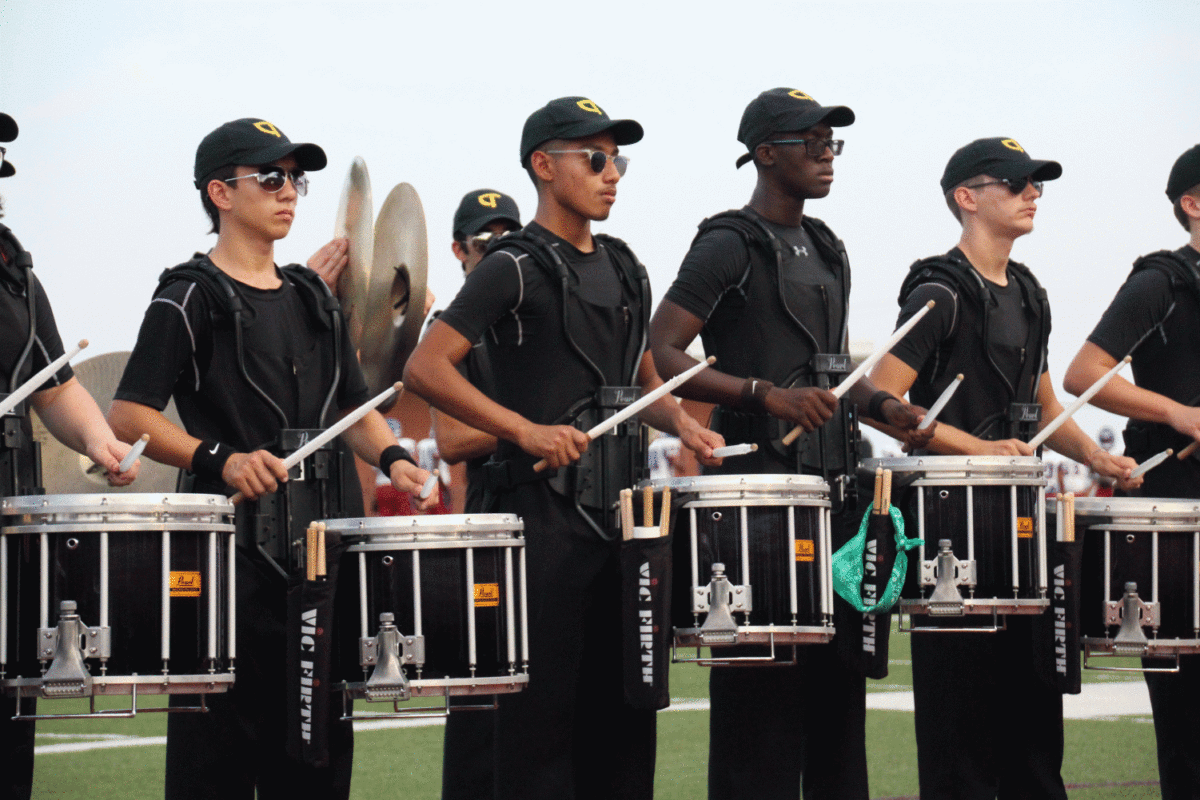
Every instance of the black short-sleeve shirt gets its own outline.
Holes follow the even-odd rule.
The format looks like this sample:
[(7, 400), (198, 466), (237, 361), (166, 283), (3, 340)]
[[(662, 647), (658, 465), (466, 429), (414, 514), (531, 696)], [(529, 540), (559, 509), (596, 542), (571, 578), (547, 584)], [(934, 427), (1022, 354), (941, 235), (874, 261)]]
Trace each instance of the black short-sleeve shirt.
[[(0, 281), (0, 392), (6, 393), (12, 388), (16, 388), (65, 352), (48, 298), (36, 275), (32, 275), (32, 288), (36, 321), (33, 344), (14, 386), (11, 382), (13, 370), (28, 342), (30, 333), (28, 299), (24, 282), (6, 269), (0, 271), (4, 276)], [(39, 391), (63, 384), (72, 377), (73, 372), (69, 364), (59, 369), (55, 374), (39, 387)], [(0, 257), (7, 265), (11, 265), (14, 254), (7, 243), (0, 239)]]

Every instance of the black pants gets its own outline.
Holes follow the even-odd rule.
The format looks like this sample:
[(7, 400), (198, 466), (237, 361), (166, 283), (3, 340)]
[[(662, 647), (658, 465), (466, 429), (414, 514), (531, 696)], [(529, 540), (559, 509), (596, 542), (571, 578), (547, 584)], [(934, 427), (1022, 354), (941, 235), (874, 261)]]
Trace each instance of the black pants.
[(912, 633), (912, 660), (920, 793), (923, 800), (957, 800), (1067, 798), (1061, 774), (1063, 749), (1062, 695), (1048, 682), (1037, 665), (1032, 619), (1009, 615), (1008, 630), (995, 633)]
[[(494, 738), (495, 716), (492, 711), (454, 711), (447, 718), (444, 734), (443, 753), (442, 800), (486, 800), (494, 795)], [(478, 704), (489, 699), (467, 697), (462, 703)]]
[(711, 713), (710, 717), (709, 800), (796, 798), (802, 796), (808, 800), (832, 799), (865, 800), (868, 796), (865, 741), (865, 678), (850, 671), (839, 657), (835, 643), (797, 647), (799, 664), (785, 667), (713, 667), (710, 678)]
[(631, 709), (623, 699), (618, 556), (618, 543), (601, 541), (564, 499), (541, 482), (520, 486), (502, 499), (500, 510), (519, 514), (525, 525), (529, 604), (530, 684), (524, 691), (499, 697), (495, 731), (496, 797), (500, 800), (600, 800), (652, 798), (655, 761), (656, 712)]
[[(12, 718), (17, 712), (15, 697), (0, 696), (0, 750), (2, 754), (3, 776), (0, 780), (0, 800), (30, 800), (34, 766), (35, 722), (14, 722)], [(36, 710), (35, 700), (29, 699), (22, 703), (22, 713), (31, 714)]]
[[(254, 800), (256, 787), (258, 800), (308, 798), (348, 798), (353, 760), (353, 735), (350, 723), (337, 720), (337, 714), (329, 719), (330, 766), (322, 768), (309, 767), (288, 757), (286, 750), (286, 712), (288, 699), (285, 684), (286, 581), (258, 557), (249, 557), (240, 546), (237, 555), (237, 653), (235, 682), (228, 693), (208, 696), (208, 713), (170, 713), (166, 759), (166, 799), (171, 800), (229, 800)], [(172, 696), (172, 705), (196, 705), (196, 696)]]
[[(1152, 704), (1161, 792), (1164, 800), (1190, 800), (1200, 797), (1200, 723), (1200, 656), (1181, 656), (1180, 672), (1175, 674), (1157, 673), (1146, 673), (1145, 678)], [(1147, 667), (1163, 667), (1164, 661), (1145, 661)]]

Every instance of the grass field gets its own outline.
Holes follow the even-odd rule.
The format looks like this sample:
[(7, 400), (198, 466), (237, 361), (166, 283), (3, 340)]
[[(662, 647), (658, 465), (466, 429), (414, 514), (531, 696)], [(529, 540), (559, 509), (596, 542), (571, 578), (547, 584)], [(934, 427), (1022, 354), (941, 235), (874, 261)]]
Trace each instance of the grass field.
[[(57, 721), (40, 723), (34, 797), (58, 800), (99, 800), (161, 797), (165, 727), (164, 714), (143, 714), (132, 720)], [(1065, 721), (1066, 752), (1063, 772), (1072, 798), (1128, 800), (1159, 797), (1153, 730), (1149, 714)], [(396, 795), (407, 800), (438, 798), (440, 789), (442, 727), (428, 726), (361, 731), (357, 734), (353, 798), (360, 800)], [(708, 713), (705, 709), (660, 712), (656, 796), (662, 800), (692, 800), (705, 797)], [(916, 798), (916, 750), (911, 712), (870, 710), (866, 719), (872, 798)], [(911, 688), (907, 637), (893, 633), (891, 646), (892, 668), (887, 679), (869, 682), (871, 691), (898, 692)], [(707, 673), (704, 668), (682, 664), (672, 667), (671, 685), (674, 702), (707, 699)], [(1141, 680), (1137, 675), (1085, 672), (1085, 682)]]

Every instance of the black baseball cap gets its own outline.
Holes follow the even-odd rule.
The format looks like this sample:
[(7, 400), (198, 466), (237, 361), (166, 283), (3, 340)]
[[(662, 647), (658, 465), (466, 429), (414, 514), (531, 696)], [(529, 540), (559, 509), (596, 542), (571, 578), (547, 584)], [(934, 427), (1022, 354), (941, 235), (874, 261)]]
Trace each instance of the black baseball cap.
[(617, 145), (633, 144), (641, 140), (644, 134), (642, 126), (634, 120), (614, 120), (591, 99), (576, 96), (555, 99), (531, 114), (524, 124), (520, 145), (520, 157), (522, 166), (527, 166), (530, 155), (544, 142), (554, 139), (573, 139), (582, 138), (610, 130)]
[(318, 171), (327, 165), (326, 153), (319, 146), (309, 143), (293, 143), (273, 123), (257, 118), (242, 118), (222, 125), (204, 137), (197, 150), (194, 168), (195, 186), (202, 190), (201, 180), (218, 168), (229, 165), (257, 165), (268, 164), (290, 155), (294, 156), (299, 168), (306, 171)]
[(1197, 144), (1182, 154), (1176, 161), (1171, 170), (1167, 184), (1166, 193), (1172, 204), (1178, 201), (1181, 196), (1200, 183), (1200, 144)]
[[(14, 119), (10, 116), (4, 113), (0, 112), (0, 142), (10, 142), (16, 140), (18, 133), (18, 126)], [(5, 158), (4, 162), (0, 167), (0, 178), (4, 177), (8, 177), (15, 174), (15, 167)]]
[(1056, 161), (1032, 159), (1024, 149), (1015, 139), (1006, 137), (993, 137), (975, 140), (956, 151), (951, 157), (947, 164), (940, 182), (943, 193), (948, 192), (957, 185), (973, 177), (985, 174), (998, 179), (1008, 179), (1031, 178), (1037, 181), (1054, 180), (1062, 175), (1061, 165)]
[(467, 193), (462, 199), (453, 219), (453, 238), (460, 239), (479, 233), (489, 224), (497, 220), (509, 221), (517, 228), (521, 227), (519, 209), (514, 199), (507, 195), (490, 189), (481, 189)]
[(776, 133), (790, 131), (803, 131), (823, 121), (833, 127), (848, 126), (855, 121), (854, 111), (844, 106), (823, 107), (809, 95), (797, 89), (781, 87), (763, 92), (748, 105), (743, 113), (737, 137), (749, 150), (735, 162), (738, 168), (752, 160), (754, 150)]

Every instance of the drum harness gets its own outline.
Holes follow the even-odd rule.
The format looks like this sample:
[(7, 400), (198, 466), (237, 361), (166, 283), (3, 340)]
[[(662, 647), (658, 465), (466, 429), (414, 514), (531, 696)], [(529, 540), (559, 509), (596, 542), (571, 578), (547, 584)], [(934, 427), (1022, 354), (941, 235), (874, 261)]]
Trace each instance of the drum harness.
[[(1022, 293), (1026, 306), (1036, 310), (1037, 324), (1029, 326), (1021, 372), (1015, 384), (1010, 381), (995, 360), (989, 346), (991, 319), (999, 304), (997, 299), (980, 274), (966, 262), (949, 253), (920, 260), (913, 264), (901, 288), (900, 301), (901, 305), (916, 286), (924, 283), (941, 281), (949, 283), (958, 296), (976, 298), (981, 308), (983, 350), (988, 364), (1008, 393), (1010, 400), (1008, 409), (985, 418), (970, 432), (975, 436), (986, 439), (1000, 423), (1002, 438), (1019, 438), (1026, 442), (1035, 434), (1041, 418), (1041, 405), (1036, 401), (1040, 379), (1046, 368), (1046, 353), (1044, 344), (1048, 337), (1049, 306), (1046, 292), (1028, 268), (1018, 262), (1008, 261), (1009, 274), (1013, 275)], [(937, 383), (945, 377), (967, 370), (958, 368), (951, 369), (952, 350), (943, 358), (944, 349), (940, 345), (933, 368), (933, 382)], [(1020, 391), (1021, 386), (1030, 386), (1028, 402), (1021, 402)], [(1027, 358), (1033, 348), (1038, 352), (1034, 359)]]
[[(537, 459), (519, 451), (502, 458), (499, 452), (483, 465), (483, 477), (488, 496), (484, 506), (492, 506), (496, 494), (526, 483), (545, 479), (556, 493), (573, 500), (574, 508), (601, 540), (612, 541), (619, 537), (618, 491), (636, 485), (648, 472), (645, 461), (646, 442), (644, 428), (636, 416), (594, 441), (578, 462), (558, 470), (535, 473), (531, 467)], [(585, 430), (640, 398), (643, 389), (633, 384), (647, 342), (649, 319), (649, 281), (646, 269), (622, 240), (603, 234), (593, 234), (598, 245), (608, 251), (622, 287), (639, 299), (642, 332), (637, 348), (630, 351), (623, 368), (630, 386), (609, 386), (604, 372), (577, 343), (571, 325), (572, 272), (556, 249), (534, 233), (524, 229), (499, 236), (488, 249), (488, 254), (503, 248), (514, 248), (528, 255), (550, 279), (559, 281), (563, 336), (572, 354), (595, 375), (600, 388), (575, 402), (552, 424), (567, 424)], [(588, 509), (601, 511), (602, 520), (599, 524)]]
[[(780, 441), (792, 424), (761, 414), (750, 414), (719, 406), (720, 424), (727, 438), (740, 441), (765, 441), (773, 455), (786, 462), (793, 460), (797, 474), (818, 474), (831, 486), (834, 515), (855, 504), (855, 476), (852, 467), (857, 461), (858, 425), (856, 408), (847, 401), (839, 402), (836, 422), (832, 420), (814, 432), (806, 434), (789, 447)], [(852, 366), (849, 353), (821, 353), (817, 338), (788, 304), (783, 274), (788, 245), (759, 217), (740, 208), (712, 216), (700, 224), (697, 239), (713, 229), (733, 230), (742, 237), (750, 254), (743, 276), (735, 288), (744, 295), (754, 264), (754, 245), (771, 254), (775, 268), (776, 291), (788, 319), (807, 339), (812, 355), (808, 364), (790, 374), (783, 384), (784, 389), (814, 386), (827, 390), (836, 385), (832, 376), (849, 374)], [(848, 263), (848, 256), (842, 242), (819, 220), (806, 216), (813, 229), (810, 233), (814, 241), (844, 265)], [(842, 309), (848, 309), (849, 281), (842, 279)], [(841, 329), (836, 341), (846, 342), (848, 327), (847, 315), (843, 314)]]
[[(9, 496), (43, 494), (41, 468), (40, 445), (26, 433), (28, 403), (23, 402), (2, 418), (2, 439), (0, 443), (0, 475), (3, 479), (3, 492)], [(27, 340), (11, 373), (3, 397), (19, 388), (21, 371), (28, 360), (36, 340), (37, 322), (32, 258), (7, 226), (0, 224), (0, 246), (7, 245), (5, 253), (13, 256), (11, 262), (0, 256), (0, 281), (18, 297), (23, 293), (27, 302), (29, 325)], [(29, 464), (22, 463), (25, 453), (29, 459)], [(32, 482), (25, 486), (25, 480)]]
[[(297, 467), (298, 471), (276, 493), (264, 495), (252, 504), (253, 540), (242, 544), (254, 547), (280, 575), (286, 578), (303, 568), (306, 559), (300, 549), (304, 543), (303, 532), (312, 520), (337, 517), (344, 503), (340, 483), (342, 453), (331, 442)], [(278, 457), (295, 450), (320, 433), (320, 429), (292, 428), (285, 412), (251, 377), (246, 366), (243, 328), (249, 325), (244, 300), (230, 278), (217, 268), (202, 254), (197, 253), (191, 261), (165, 271), (159, 278), (159, 290), (175, 280), (192, 280), (202, 287), (219, 308), (232, 318), (237, 369), (240, 377), (280, 422), (279, 438), (269, 447)], [(278, 268), (284, 278), (298, 288), (308, 310), (324, 321), (331, 334), (333, 345), (333, 376), (318, 417), (318, 423), (323, 422), (335, 397), (342, 370), (341, 334), (343, 321), (340, 305), (321, 278), (305, 267), (291, 265)], [(181, 492), (194, 490), (195, 475), (180, 473)], [(214, 311), (213, 327), (219, 326)], [(239, 525), (239, 537), (245, 535)]]
[[(1189, 437), (1180, 434), (1168, 425), (1131, 419), (1123, 432), (1126, 454), (1134, 454), (1138, 461), (1167, 448), (1174, 448), (1177, 452), (1190, 441)], [(1186, 288), (1192, 291), (1200, 304), (1200, 273), (1194, 265), (1178, 251), (1161, 250), (1140, 257), (1134, 263), (1131, 276), (1144, 269), (1155, 269), (1165, 274), (1170, 281), (1173, 292)], [(1177, 309), (1178, 301), (1173, 298), (1162, 320), (1138, 340), (1130, 350), (1130, 356), (1157, 331), (1166, 345), (1165, 323)], [(1188, 400), (1187, 405), (1194, 406), (1200, 404), (1200, 395)]]

